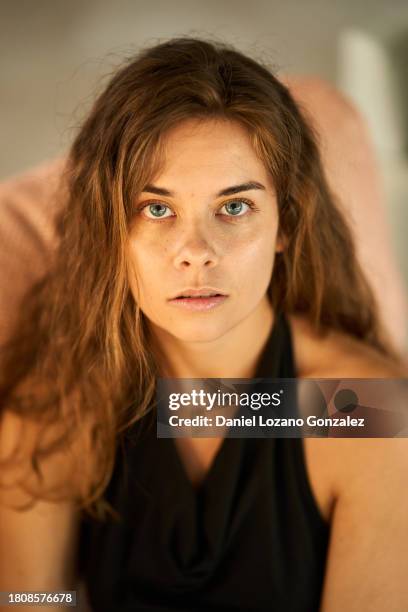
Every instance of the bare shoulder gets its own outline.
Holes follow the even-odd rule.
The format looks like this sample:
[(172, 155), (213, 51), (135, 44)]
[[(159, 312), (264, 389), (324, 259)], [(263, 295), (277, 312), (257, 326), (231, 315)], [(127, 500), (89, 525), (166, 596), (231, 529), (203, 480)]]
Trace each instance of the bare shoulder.
[(408, 490), (406, 486), (406, 477), (408, 469), (408, 438), (391, 438), (347, 439), (328, 439), (328, 456), (336, 485), (335, 502), (331, 517), (331, 533), (322, 603), (322, 610), (335, 610), (346, 609), (355, 611), (363, 609), (376, 610), (403, 610), (408, 600), (407, 569), (408, 532), (406, 528), (406, 515), (408, 508)]
[[(350, 479), (355, 478), (356, 485), (362, 486), (361, 478), (374, 478), (382, 473), (385, 480), (387, 471), (392, 469), (393, 465), (400, 465), (402, 472), (408, 456), (408, 439), (348, 438), (304, 438), (304, 444), (306, 465), (312, 491), (317, 505), (324, 519), (329, 523), (332, 519), (336, 505), (343, 495), (349, 495), (352, 490), (349, 486)], [(329, 332), (323, 336), (317, 335), (305, 317), (287, 315), (291, 330), (296, 366), (300, 378), (399, 378), (408, 375), (405, 370), (360, 341), (340, 332)], [(378, 457), (383, 457), (383, 462), (377, 465)], [(358, 464), (358, 474), (354, 473)]]
[(372, 347), (348, 334), (333, 330), (328, 331), (323, 335), (318, 335), (307, 318), (303, 316), (293, 315), (287, 316), (291, 328), (296, 366), (299, 378), (405, 378), (408, 373), (407, 365), (396, 364), (392, 359), (388, 358)]

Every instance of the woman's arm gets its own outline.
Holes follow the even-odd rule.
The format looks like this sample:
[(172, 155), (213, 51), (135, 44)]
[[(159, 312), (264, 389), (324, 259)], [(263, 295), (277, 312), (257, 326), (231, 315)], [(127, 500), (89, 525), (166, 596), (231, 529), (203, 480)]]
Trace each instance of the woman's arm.
[[(75, 590), (77, 582), (76, 568), (79, 527), (79, 513), (71, 501), (54, 503), (43, 501), (37, 502), (33, 508), (25, 511), (14, 510), (8, 506), (25, 504), (30, 499), (16, 483), (12, 488), (0, 488), (0, 590), (9, 592), (34, 591), (45, 592), (54, 591)], [(20, 438), (20, 423), (14, 415), (7, 414), (2, 417), (0, 440), (0, 457), (3, 458)], [(56, 456), (46, 462), (44, 469), (46, 482), (55, 482), (69, 473), (70, 467), (66, 457)], [(1, 477), (12, 483), (15, 479), (14, 473), (7, 475), (4, 469)], [(67, 609), (56, 605), (48, 607), (49, 611)], [(23, 610), (38, 610), (38, 606), (23, 606)], [(2, 610), (14, 610), (15, 606), (4, 606)]]
[(336, 480), (337, 498), (332, 518), (331, 533), (325, 581), (320, 612), (363, 612), (401, 612), (408, 609), (408, 438), (393, 439), (330, 439), (331, 468)]

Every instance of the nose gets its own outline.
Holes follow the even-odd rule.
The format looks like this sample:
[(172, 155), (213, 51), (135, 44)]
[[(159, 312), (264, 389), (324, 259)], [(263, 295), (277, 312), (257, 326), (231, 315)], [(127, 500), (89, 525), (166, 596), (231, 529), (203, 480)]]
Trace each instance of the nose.
[(184, 232), (179, 238), (177, 251), (174, 257), (174, 264), (177, 269), (192, 267), (199, 268), (203, 267), (210, 268), (218, 265), (219, 257), (214, 246), (214, 241), (206, 237), (203, 231), (195, 227)]

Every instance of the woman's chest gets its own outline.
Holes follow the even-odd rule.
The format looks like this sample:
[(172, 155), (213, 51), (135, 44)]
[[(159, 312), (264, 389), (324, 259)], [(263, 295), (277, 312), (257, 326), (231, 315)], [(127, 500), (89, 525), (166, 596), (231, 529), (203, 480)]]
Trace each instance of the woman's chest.
[[(304, 451), (302, 459), (304, 463), (305, 473), (313, 498), (320, 513), (325, 520), (329, 523), (335, 500), (333, 492), (332, 472), (330, 468), (329, 449), (330, 439), (316, 438), (303, 438), (301, 442)], [(182, 468), (193, 489), (200, 487), (210, 473), (212, 466), (221, 450), (224, 439), (220, 437), (216, 438), (185, 438), (174, 438), (174, 449), (177, 454)]]

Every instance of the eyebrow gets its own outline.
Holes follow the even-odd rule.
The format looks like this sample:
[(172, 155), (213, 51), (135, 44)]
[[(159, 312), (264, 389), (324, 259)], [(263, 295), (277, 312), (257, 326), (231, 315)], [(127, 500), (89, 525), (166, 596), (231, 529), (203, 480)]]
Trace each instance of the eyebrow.
[[(264, 185), (256, 181), (250, 181), (240, 184), (231, 186), (224, 189), (220, 191), (216, 194), (216, 197), (228, 196), (245, 191), (256, 190), (264, 190), (266, 189)], [(165, 188), (158, 187), (150, 184), (143, 188), (142, 192), (152, 193), (156, 195), (171, 197), (174, 197), (175, 193)]]

